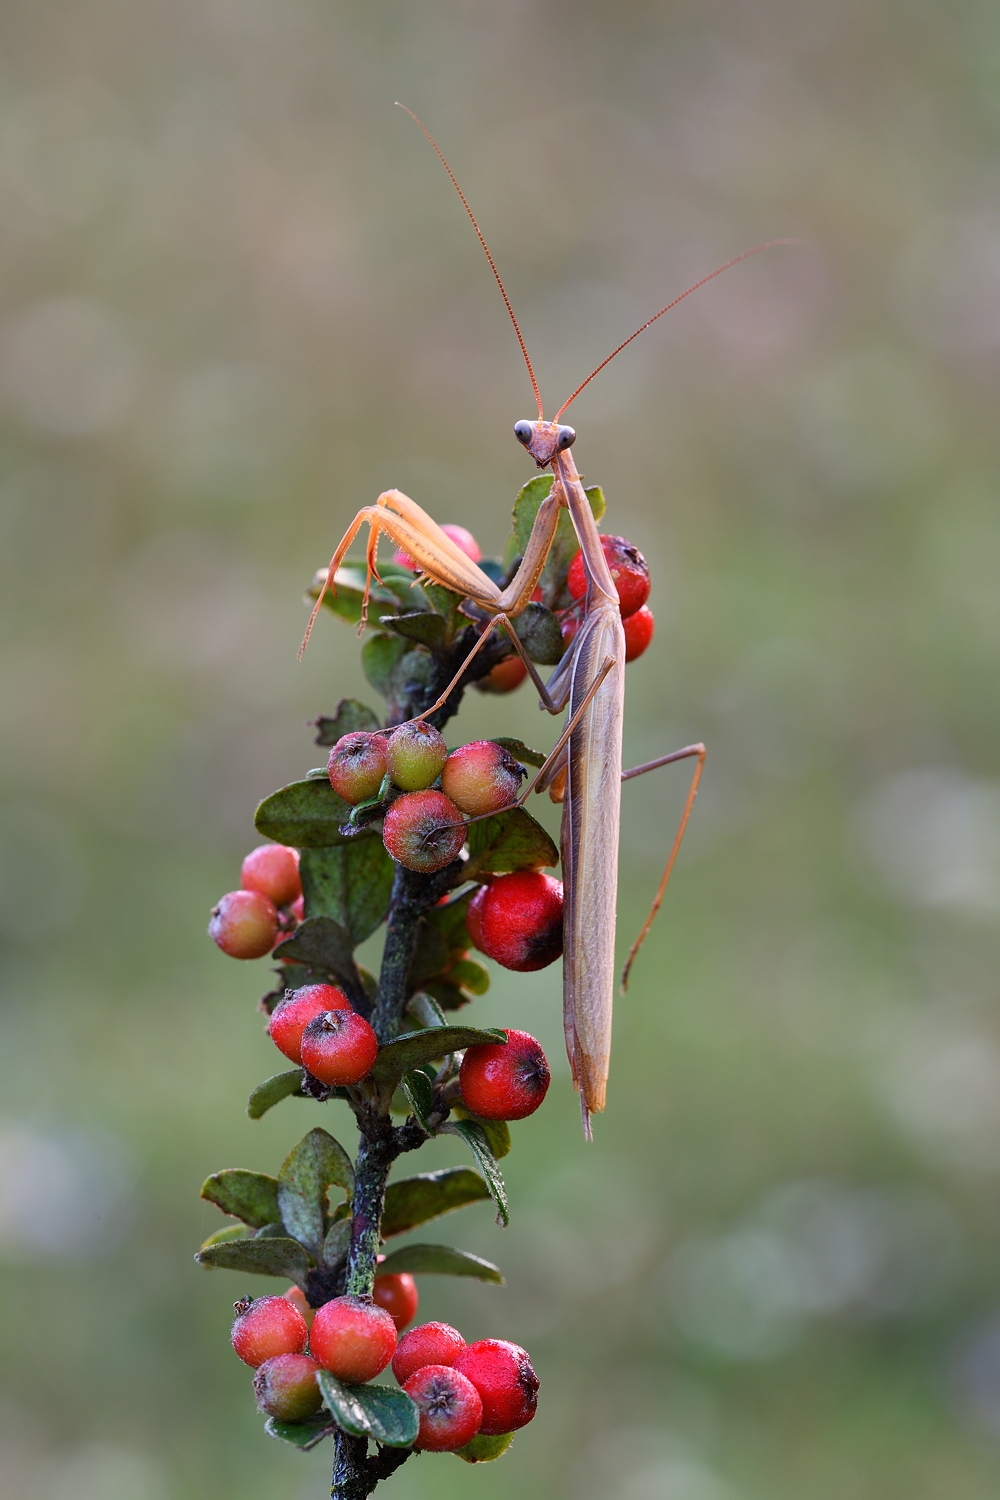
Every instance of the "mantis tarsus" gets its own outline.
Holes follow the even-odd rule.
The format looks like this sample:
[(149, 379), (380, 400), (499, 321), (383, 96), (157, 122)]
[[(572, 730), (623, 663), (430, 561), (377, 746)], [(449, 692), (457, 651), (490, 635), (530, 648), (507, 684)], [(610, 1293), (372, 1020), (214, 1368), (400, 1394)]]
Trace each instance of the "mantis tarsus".
[[(412, 111), (401, 105), (424, 133), (452, 181), (488, 259), (518, 339), (538, 408), (538, 419), (517, 421), (513, 432), (541, 469), (551, 466), (554, 484), (538, 511), (527, 546), (512, 579), (501, 590), (416, 503), (397, 490), (388, 491), (358, 513), (335, 552), (306, 633), (304, 647), (325, 593), (359, 530), (368, 524), (368, 583), (375, 571), (378, 537), (384, 532), (427, 577), (474, 602), (491, 620), (452, 683), (428, 714), (441, 706), (495, 626), (504, 628), (532, 676), (542, 707), (553, 714), (568, 710), (567, 725), (530, 790), (549, 790), (553, 800), (562, 801), (561, 853), (564, 890), (563, 1018), (567, 1050), (589, 1139), (591, 1112), (604, 1110), (610, 1053), (621, 781), (684, 758), (696, 761), (685, 804), (663, 876), (648, 917), (629, 954), (621, 980), (624, 989), (635, 956), (662, 901), (694, 801), (706, 753), (703, 744), (690, 745), (624, 772), (621, 766), (625, 644), (618, 599), (595, 520), (570, 451), (577, 433), (558, 419), (594, 376), (638, 335), (689, 294), (751, 254), (789, 240), (774, 240), (735, 257), (678, 295), (618, 346), (577, 388), (552, 419), (546, 422), (536, 379), (516, 317), (482, 232), (452, 171), (433, 138)], [(583, 620), (569, 648), (545, 684), (519, 642), (510, 621), (524, 610), (538, 585), (563, 507), (569, 511), (582, 553), (587, 583)]]

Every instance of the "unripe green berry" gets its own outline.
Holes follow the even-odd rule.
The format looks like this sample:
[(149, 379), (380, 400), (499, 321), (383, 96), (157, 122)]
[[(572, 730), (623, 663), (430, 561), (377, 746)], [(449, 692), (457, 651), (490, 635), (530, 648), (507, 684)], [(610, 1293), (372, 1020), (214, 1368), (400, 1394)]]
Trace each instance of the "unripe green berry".
[(424, 721), (414, 721), (400, 726), (391, 733), (386, 745), (386, 767), (394, 784), (404, 791), (417, 791), (430, 787), (440, 773), (448, 757), (447, 747), (444, 739), (438, 731)]

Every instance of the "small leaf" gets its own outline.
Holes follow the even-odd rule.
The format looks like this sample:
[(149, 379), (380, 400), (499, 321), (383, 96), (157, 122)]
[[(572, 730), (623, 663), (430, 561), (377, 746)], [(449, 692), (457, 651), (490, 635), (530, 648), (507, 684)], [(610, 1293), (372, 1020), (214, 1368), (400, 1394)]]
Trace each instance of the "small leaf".
[(468, 1277), (503, 1286), (504, 1279), (498, 1268), (491, 1263), (470, 1253), (447, 1246), (427, 1244), (411, 1244), (386, 1256), (376, 1269), (379, 1276), (404, 1272), (415, 1274), (437, 1274)]
[(400, 1086), (415, 1117), (426, 1128), (426, 1121), (433, 1109), (433, 1087), (426, 1073), (419, 1068), (405, 1073), (401, 1080)]
[(362, 653), (362, 664), (365, 675), (370, 684), (387, 698), (393, 695), (393, 677), (402, 659), (411, 649), (411, 644), (402, 637), (386, 632), (378, 632), (366, 640)]
[(559, 855), (555, 845), (543, 827), (522, 808), (515, 808), (492, 817), (472, 822), (467, 826), (470, 858), (463, 872), (468, 879), (486, 873), (505, 873), (525, 868), (537, 869), (558, 864)]
[(319, 746), (333, 746), (344, 735), (355, 732), (370, 732), (378, 730), (381, 726), (377, 717), (372, 710), (358, 700), (350, 698), (342, 698), (338, 704), (333, 717), (320, 716), (311, 723), (318, 731), (315, 742)]
[(489, 1188), (478, 1172), (466, 1167), (453, 1167), (398, 1180), (388, 1185), (380, 1230), (384, 1238), (403, 1233), (431, 1220), (469, 1204), (490, 1198)]
[(264, 1430), (270, 1437), (281, 1440), (302, 1451), (309, 1451), (337, 1429), (331, 1421), (329, 1413), (321, 1413), (317, 1417), (298, 1423), (283, 1422), (273, 1417), (267, 1419)]
[(408, 977), (409, 985), (416, 987), (424, 980), (446, 968), (449, 961), (449, 946), (444, 936), (439, 929), (422, 919), (418, 925), (416, 942)]
[(382, 1090), (393, 1090), (405, 1073), (454, 1051), (473, 1045), (487, 1043), (505, 1045), (507, 1040), (506, 1032), (501, 1030), (484, 1030), (460, 1026), (431, 1027), (401, 1036), (381, 1048), (369, 1077)]
[(527, 746), (519, 739), (507, 737), (497, 737), (492, 742), (506, 749), (517, 760), (523, 764), (539, 768), (543, 766), (547, 757), (544, 752), (534, 750)]
[(409, 1001), (406, 1008), (408, 1013), (423, 1027), (442, 1026), (448, 1024), (441, 1008), (434, 1000), (419, 990)]
[(510, 1152), (511, 1142), (509, 1127), (506, 1121), (498, 1120), (487, 1120), (477, 1116), (460, 1104), (456, 1104), (452, 1109), (456, 1119), (469, 1119), (475, 1121), (482, 1129), (496, 1159), (500, 1160)]
[(199, 1248), (199, 1252), (204, 1250), (214, 1245), (234, 1242), (246, 1239), (248, 1235), (248, 1231), (245, 1225), (236, 1225), (218, 1230), (207, 1238)]
[(444, 904), (432, 907), (424, 916), (423, 921), (443, 935), (450, 952), (467, 952), (471, 941), (464, 920), (474, 891), (470, 890)]
[[(388, 913), (395, 867), (380, 838), (367, 831), (334, 847), (304, 850), (299, 861), (306, 908), (310, 919), (324, 917), (332, 919), (345, 932), (348, 948), (361, 942), (379, 926)], [(342, 961), (347, 957), (341, 941), (336, 952)]]
[(321, 779), (309, 777), (281, 788), (262, 801), (255, 814), (255, 826), (259, 832), (281, 843), (300, 849), (324, 847), (345, 842), (338, 829), (348, 820), (351, 809), (334, 791), (324, 771)]
[[(550, 609), (559, 608), (570, 601), (564, 597), (566, 573), (573, 558), (581, 548), (569, 511), (563, 508), (560, 515), (546, 565), (540, 580), (544, 604)], [(514, 531), (516, 552), (524, 553), (539, 507), (551, 489), (552, 475), (544, 474), (531, 479), (519, 492), (514, 504)], [(584, 490), (596, 520), (600, 521), (605, 512), (606, 504), (601, 487), (593, 486)]]
[(466, 1141), (475, 1156), (497, 1207), (497, 1223), (506, 1227), (509, 1222), (509, 1211), (504, 1183), (494, 1155), (481, 1124), (471, 1120), (448, 1121), (440, 1127), (440, 1133), (454, 1134)]
[(458, 1457), (469, 1463), (476, 1463), (493, 1461), (503, 1455), (511, 1445), (516, 1434), (509, 1432), (504, 1434), (478, 1434), (460, 1448), (451, 1450)]
[(380, 617), (380, 622), (383, 626), (409, 641), (426, 646), (435, 653), (440, 653), (445, 649), (447, 641), (447, 623), (439, 614), (431, 612), (418, 612)]
[(259, 1119), (272, 1107), (286, 1097), (295, 1096), (304, 1097), (301, 1086), (305, 1073), (301, 1067), (272, 1076), (265, 1080), (252, 1091), (247, 1104), (247, 1114), (252, 1119)]
[(228, 1169), (208, 1177), (202, 1187), (200, 1197), (214, 1203), (225, 1213), (241, 1220), (252, 1227), (257, 1228), (279, 1219), (277, 1192), (278, 1184), (276, 1178), (242, 1169)]
[(370, 1384), (348, 1386), (326, 1371), (321, 1369), (316, 1376), (326, 1404), (339, 1427), (351, 1436), (371, 1438), (383, 1445), (395, 1447), (409, 1447), (415, 1442), (419, 1429), (419, 1412), (411, 1398), (402, 1390)]
[[(354, 962), (352, 938), (332, 916), (311, 915), (295, 929), (294, 933), (274, 950), (274, 956), (281, 961), (291, 959), (323, 971), (342, 987), (355, 1009), (367, 1009), (368, 997), (359, 972)], [(318, 856), (322, 861), (331, 851), (304, 850), (299, 868), (311, 873), (312, 861)]]
[(445, 1012), (454, 1012), (469, 1004), (471, 999), (470, 995), (460, 988), (444, 979), (435, 979), (425, 982), (424, 993), (429, 997)]
[(254, 1238), (213, 1245), (198, 1252), (195, 1257), (198, 1263), (210, 1269), (218, 1268), (238, 1271), (246, 1274), (265, 1275), (288, 1278), (303, 1287), (312, 1264), (306, 1252), (297, 1240), (289, 1238)]
[(288, 1231), (318, 1257), (322, 1254), (327, 1206), (327, 1192), (331, 1185), (342, 1186), (350, 1198), (354, 1185), (353, 1165), (343, 1147), (323, 1129), (316, 1127), (288, 1155), (279, 1172), (277, 1193), (282, 1221)]
[[(359, 624), (362, 614), (367, 575), (367, 566), (349, 563), (337, 570), (334, 580), (334, 588), (327, 591), (324, 597), (324, 608), (351, 624)], [(369, 611), (382, 606), (393, 607), (397, 602), (397, 596), (392, 589), (372, 578), (369, 594)], [(320, 570), (316, 575), (309, 591), (312, 598), (316, 598), (326, 578), (326, 570)]]
[(486, 993), (490, 986), (490, 976), (483, 966), (471, 959), (460, 959), (452, 963), (447, 971), (447, 979), (473, 995), (480, 996)]
[(350, 1245), (351, 1235), (351, 1221), (348, 1217), (334, 1220), (327, 1232), (323, 1245), (322, 1260), (327, 1267), (335, 1265), (346, 1257)]
[(513, 622), (517, 636), (531, 660), (541, 665), (555, 665), (563, 656), (565, 649), (559, 622), (550, 609), (540, 602), (531, 601)]

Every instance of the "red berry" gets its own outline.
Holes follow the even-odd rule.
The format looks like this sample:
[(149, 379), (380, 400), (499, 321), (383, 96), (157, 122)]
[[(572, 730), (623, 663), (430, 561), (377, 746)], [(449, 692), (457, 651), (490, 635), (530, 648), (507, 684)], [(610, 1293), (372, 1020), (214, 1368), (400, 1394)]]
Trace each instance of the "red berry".
[(427, 873), (441, 869), (458, 856), (465, 841), (466, 831), (462, 815), (452, 800), (439, 791), (427, 790), (407, 794), (396, 800), (386, 814), (383, 827), (384, 844), (391, 856), (407, 868)]
[(524, 769), (505, 748), (491, 741), (475, 741), (460, 747), (447, 757), (442, 773), (442, 790), (463, 813), (473, 817), (496, 812), (513, 804), (519, 796)]
[(283, 1294), (285, 1299), (300, 1312), (306, 1323), (310, 1327), (316, 1312), (309, 1302), (304, 1292), (298, 1286), (292, 1286)]
[(398, 1332), (402, 1332), (416, 1315), (419, 1302), (417, 1286), (413, 1276), (408, 1273), (392, 1273), (381, 1276), (376, 1274), (373, 1292), (374, 1302), (390, 1314)]
[(431, 786), (440, 774), (448, 755), (446, 742), (437, 730), (423, 721), (414, 721), (402, 725), (393, 731), (386, 744), (386, 766), (394, 784), (404, 791), (419, 791)]
[(625, 640), (625, 662), (630, 662), (642, 655), (652, 640), (654, 633), (654, 617), (648, 606), (643, 605), (640, 609), (623, 621)]
[(305, 1350), (308, 1338), (308, 1329), (303, 1315), (282, 1296), (270, 1295), (251, 1300), (242, 1300), (234, 1305), (237, 1315), (232, 1327), (231, 1339), (234, 1350), (245, 1363), (255, 1368), (273, 1357), (284, 1354), (300, 1354)]
[(541, 969), (557, 959), (562, 951), (563, 888), (559, 881), (538, 871), (522, 870), (500, 876), (491, 883), (479, 909), (479, 921), (482, 951), (506, 968), (521, 972)]
[(270, 952), (275, 943), (279, 928), (278, 915), (275, 905), (268, 897), (256, 891), (242, 889), (223, 896), (212, 912), (208, 930), (209, 934), (222, 951), (235, 958), (250, 960), (261, 957)]
[(307, 1355), (290, 1353), (276, 1356), (264, 1362), (256, 1371), (253, 1382), (258, 1408), (265, 1415), (287, 1422), (298, 1422), (314, 1415), (324, 1403), (315, 1377), (321, 1366)]
[(517, 688), (527, 677), (527, 669), (519, 656), (515, 653), (499, 661), (484, 678), (480, 679), (474, 684), (480, 691), (498, 694), (505, 694)]
[(300, 924), (305, 918), (304, 905), (304, 897), (300, 895), (297, 899), (292, 902), (289, 911), (296, 925)]
[(524, 1118), (533, 1113), (542, 1103), (550, 1083), (550, 1072), (543, 1050), (538, 1042), (526, 1032), (507, 1029), (508, 1044), (477, 1044), (466, 1049), (460, 1072), (460, 1088), (463, 1102), (470, 1111), (486, 1119), (511, 1121)]
[(482, 941), (481, 918), (482, 908), (488, 889), (488, 885), (480, 885), (470, 899), (465, 918), (467, 932), (474, 946), (480, 951), (484, 951)]
[(388, 1365), (396, 1348), (397, 1334), (392, 1318), (381, 1308), (359, 1297), (348, 1295), (333, 1299), (317, 1309), (310, 1334), (310, 1351), (321, 1365), (342, 1380), (352, 1383), (361, 1383), (370, 1380)]
[(483, 1414), (483, 1403), (477, 1388), (468, 1378), (449, 1366), (432, 1364), (423, 1367), (408, 1378), (403, 1388), (417, 1406), (420, 1414), (419, 1431), (415, 1447), (426, 1451), (445, 1452), (463, 1446), (479, 1431)]
[(366, 1020), (348, 1009), (331, 1009), (323, 1012), (307, 1023), (301, 1035), (301, 1061), (310, 1074), (328, 1086), (351, 1085), (360, 1081), (371, 1070), (378, 1052), (378, 1042), (374, 1031)]
[(568, 649), (580, 626), (582, 619), (581, 610), (575, 606), (560, 615), (559, 620), (564, 649)]
[[(445, 522), (440, 529), (445, 532), (466, 556), (476, 563), (481, 560), (482, 554), (478, 544), (472, 534), (465, 528), (460, 525)], [(404, 551), (398, 550), (393, 555), (393, 562), (400, 566), (416, 570), (416, 566), (411, 558)]]
[(311, 1020), (331, 1010), (351, 1010), (349, 1001), (340, 989), (327, 984), (315, 984), (292, 991), (288, 991), (272, 1012), (267, 1029), (272, 1040), (281, 1052), (295, 1064), (302, 1064), (301, 1048), (303, 1032)]
[[(622, 536), (601, 536), (602, 548), (616, 586), (622, 618), (627, 618), (642, 606), (648, 597), (650, 589), (649, 569), (643, 555)], [(587, 583), (582, 551), (577, 553), (570, 565), (567, 576), (567, 588), (572, 598), (579, 599), (585, 594)]]
[(355, 732), (341, 737), (331, 749), (328, 761), (328, 776), (334, 791), (345, 801), (353, 805), (376, 797), (386, 772), (386, 736), (377, 733)]
[(393, 1374), (400, 1385), (404, 1385), (412, 1374), (427, 1365), (451, 1365), (460, 1351), (466, 1347), (465, 1341), (457, 1330), (449, 1325), (438, 1322), (430, 1322), (410, 1330), (400, 1338), (392, 1363)]
[(267, 897), (278, 907), (289, 905), (303, 894), (299, 872), (299, 856), (297, 850), (280, 844), (269, 844), (258, 847), (244, 858), (241, 869), (241, 885), (243, 889), (256, 891)]
[(539, 1384), (527, 1352), (509, 1341), (485, 1339), (468, 1346), (457, 1356), (453, 1367), (468, 1378), (479, 1392), (483, 1405), (483, 1418), (480, 1431), (487, 1434), (499, 1434), (514, 1431), (531, 1421), (536, 1411)]

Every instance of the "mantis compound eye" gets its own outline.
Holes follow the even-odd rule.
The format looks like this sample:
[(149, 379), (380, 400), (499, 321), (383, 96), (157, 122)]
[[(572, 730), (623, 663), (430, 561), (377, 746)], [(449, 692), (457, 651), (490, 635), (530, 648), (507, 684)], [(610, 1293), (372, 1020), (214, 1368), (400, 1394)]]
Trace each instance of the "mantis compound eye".
[(558, 451), (563, 451), (571, 447), (575, 441), (577, 435), (574, 428), (567, 426), (560, 426), (558, 436), (557, 445)]
[(513, 428), (514, 434), (518, 441), (526, 446), (531, 440), (533, 431), (533, 424), (526, 420), (521, 420), (516, 423)]

